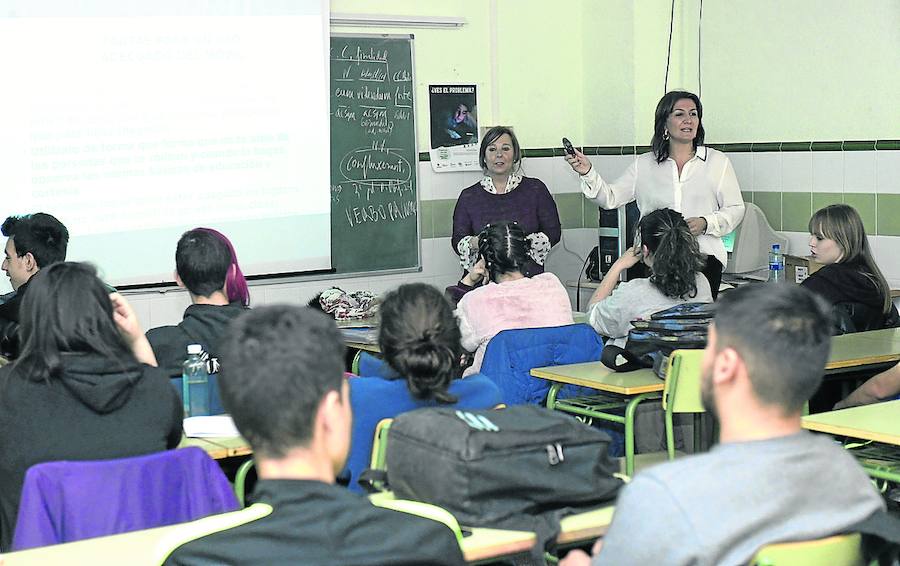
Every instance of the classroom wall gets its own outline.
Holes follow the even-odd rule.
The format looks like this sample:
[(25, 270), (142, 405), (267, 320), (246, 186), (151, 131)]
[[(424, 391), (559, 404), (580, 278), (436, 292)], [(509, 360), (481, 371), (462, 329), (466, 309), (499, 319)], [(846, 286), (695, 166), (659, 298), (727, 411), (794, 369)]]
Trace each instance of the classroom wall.
[[(894, 0), (870, 0), (849, 5), (835, 0), (734, 0), (703, 3), (702, 93), (708, 142), (737, 144), (728, 149), (747, 201), (760, 205), (775, 228), (790, 236), (793, 253), (805, 253), (805, 224), (813, 209), (830, 202), (849, 202), (862, 212), (880, 264), (893, 284), (900, 287), (900, 146), (897, 142), (875, 144), (875, 140), (897, 140), (900, 129), (897, 94), (900, 90), (900, 4)], [(634, 145), (649, 145), (655, 104), (663, 92), (671, 4), (669, 0), (572, 0), (556, 3), (539, 0), (462, 0), (438, 2), (415, 0), (331, 0), (331, 12), (465, 17), (467, 25), (455, 30), (332, 28), (333, 33), (415, 33), (418, 150), (427, 151), (429, 137), (427, 84), (461, 82), (479, 85), (479, 124), (513, 124), (524, 148), (558, 148), (564, 134), (578, 145), (601, 146), (613, 154), (590, 157), (602, 175), (615, 179), (633, 158)], [(477, 172), (433, 174), (429, 162), (419, 163), (423, 268), (420, 273), (327, 281), (301, 281), (252, 285), (253, 303), (302, 302), (332, 282), (348, 290), (367, 288), (380, 293), (406, 281), (421, 280), (443, 287), (454, 282), (461, 272), (449, 243), (451, 210), (460, 191), (478, 180)], [(580, 196), (577, 178), (560, 157), (527, 157), (525, 173), (543, 179), (555, 195), (563, 222), (563, 243), (552, 251), (547, 267), (565, 280), (576, 278), (585, 254), (596, 242), (596, 208)], [(700, 0), (676, 0), (668, 87), (697, 90), (697, 22)], [(182, 292), (136, 294), (133, 300), (146, 327), (178, 322), (189, 298)]]

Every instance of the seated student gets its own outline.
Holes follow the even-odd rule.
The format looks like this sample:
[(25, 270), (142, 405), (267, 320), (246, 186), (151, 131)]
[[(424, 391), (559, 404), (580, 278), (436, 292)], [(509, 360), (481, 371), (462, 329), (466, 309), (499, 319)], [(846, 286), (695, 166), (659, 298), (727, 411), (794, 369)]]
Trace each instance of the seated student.
[(480, 374), (461, 379), (461, 358), (464, 352), (460, 342), (460, 332), (450, 304), (436, 288), (420, 282), (401, 286), (387, 295), (382, 304), (379, 343), (389, 377), (367, 376), (350, 380), (351, 403), (354, 418), (350, 457), (348, 461), (351, 490), (362, 491), (357, 482), (360, 472), (369, 467), (375, 428), (381, 419), (394, 417), (401, 413), (423, 407), (452, 406), (469, 409), (492, 408), (501, 402), (501, 392), (491, 380)]
[[(702, 273), (705, 262), (699, 250), (697, 241), (681, 214), (668, 208), (654, 211), (641, 218), (637, 229), (639, 237), (638, 249), (630, 248), (611, 266), (589, 302), (589, 322), (598, 333), (612, 339), (609, 344), (624, 347), (629, 331), (633, 328), (631, 321), (685, 302), (713, 302), (709, 281)], [(648, 267), (651, 273), (650, 278), (640, 278), (621, 283), (616, 287), (620, 274), (641, 261)]]
[(21, 489), (27, 469), (37, 463), (64, 460), (85, 460), (125, 458), (173, 448), (181, 441), (182, 407), (167, 379), (155, 366), (155, 359), (130, 305), (118, 294), (111, 295), (91, 265), (66, 261), (42, 269), (29, 283), (29, 290), (21, 305), (22, 355), (14, 362), (0, 369), (0, 477), (0, 550), (8, 550), (14, 531)]
[(800, 428), (803, 405), (819, 385), (830, 350), (829, 314), (822, 300), (797, 285), (747, 285), (721, 296), (702, 364), (702, 396), (704, 407), (719, 419), (720, 443), (709, 452), (648, 468), (638, 474), (619, 496), (613, 521), (593, 561), (582, 551), (570, 553), (560, 565), (643, 564), (691, 565), (746, 564), (760, 547), (774, 542), (816, 539), (840, 532), (884, 509), (884, 502), (854, 458), (828, 437), (814, 435)]
[(875, 403), (896, 398), (900, 393), (900, 363), (891, 368), (873, 376), (860, 386), (847, 397), (833, 406), (835, 410)]
[(211, 564), (347, 564), (359, 565), (394, 564), (463, 564), (463, 558), (453, 533), (445, 526), (429, 520), (372, 506), (366, 499), (334, 485), (336, 472), (342, 469), (349, 449), (352, 418), (348, 382), (342, 377), (344, 345), (335, 323), (323, 314), (302, 306), (264, 306), (235, 321), (226, 335), (221, 382), (223, 400), (236, 425), (253, 449), (259, 478), (252, 496), (254, 502), (270, 504), (275, 510), (264, 518), (184, 544), (167, 559), (165, 564), (182, 565)]
[(462, 336), (462, 344), (465, 349), (475, 353), (473, 364), (465, 370), (464, 375), (472, 375), (479, 371), (488, 342), (501, 330), (569, 325), (573, 323), (571, 304), (568, 294), (556, 275), (546, 272), (527, 278), (522, 271), (531, 260), (528, 255), (529, 243), (522, 228), (516, 222), (498, 222), (487, 225), (478, 236), (479, 257), (473, 269), (483, 270), (488, 283), (465, 294), (459, 302), (456, 312)]
[(853, 207), (843, 204), (834, 204), (818, 210), (809, 221), (810, 243), (811, 256), (824, 266), (804, 280), (801, 285), (823, 297), (832, 306), (843, 305), (850, 309), (851, 328), (841, 328), (839, 332), (873, 330), (893, 326), (897, 322), (890, 295), (890, 289), (872, 254), (861, 218)]
[(13, 359), (19, 354), (19, 337), (18, 333), (20, 305), (25, 296), (30, 278), (41, 269), (57, 262), (65, 260), (69, 235), (66, 227), (53, 216), (45, 213), (36, 213), (23, 216), (10, 216), (2, 223), (2, 234), (8, 237), (2, 267), (9, 279), (15, 294), (0, 305), (0, 355)]
[(200, 344), (203, 348), (203, 357), (207, 362), (209, 373), (219, 373), (219, 341), (229, 322), (246, 311), (249, 304), (249, 293), (246, 281), (239, 267), (230, 241), (219, 232), (206, 228), (197, 228), (184, 233), (178, 241), (175, 255), (176, 267), (175, 278), (178, 285), (188, 290), (192, 304), (185, 309), (183, 321), (176, 326), (165, 326), (148, 330), (147, 336), (160, 367), (170, 376), (180, 375), (187, 355), (187, 345)]

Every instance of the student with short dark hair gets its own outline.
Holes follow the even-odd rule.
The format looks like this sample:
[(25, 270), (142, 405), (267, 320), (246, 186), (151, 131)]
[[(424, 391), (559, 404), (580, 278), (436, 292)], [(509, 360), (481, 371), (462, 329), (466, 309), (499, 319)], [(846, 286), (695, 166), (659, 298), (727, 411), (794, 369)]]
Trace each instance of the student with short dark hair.
[(65, 226), (52, 215), (44, 213), (37, 213), (21, 216), (11, 216), (5, 219), (0, 230), (7, 239), (2, 267), (6, 273), (15, 292), (13, 296), (0, 305), (0, 354), (12, 360), (18, 355), (19, 345), (18, 331), (20, 306), (25, 296), (29, 281), (39, 270), (52, 264), (65, 260), (69, 234)]
[[(701, 385), (703, 405), (720, 423), (720, 443), (709, 452), (649, 468), (638, 474), (619, 496), (613, 520), (593, 561), (582, 551), (573, 552), (560, 564), (564, 566), (652, 564), (683, 565), (746, 564), (763, 545), (784, 541), (810, 540), (843, 532), (884, 509), (884, 502), (854, 458), (828, 437), (816, 436), (800, 428), (803, 405), (820, 385), (830, 346), (830, 316), (823, 301), (798, 285), (746, 285), (720, 297), (703, 359)], [(634, 544), (645, 539), (653, 544)]]
[(35, 464), (52, 461), (114, 459), (141, 455), (176, 447), (181, 440), (182, 408), (172, 387), (155, 365), (153, 354), (130, 306), (120, 294), (111, 295), (90, 264), (63, 262), (44, 267), (29, 282), (30, 289), (21, 306), (22, 351), (17, 361), (0, 368), (0, 475), (0, 550), (8, 550), (14, 532), (21, 489), (27, 469)]
[(148, 331), (147, 336), (161, 368), (171, 376), (181, 375), (182, 365), (187, 356), (187, 345), (200, 343), (210, 374), (219, 372), (220, 340), (227, 326), (232, 320), (246, 311), (249, 304), (249, 293), (245, 278), (241, 272), (230, 241), (219, 232), (208, 228), (197, 228), (184, 233), (179, 240), (176, 249), (176, 283), (188, 290), (192, 303), (185, 311), (183, 321), (175, 326), (158, 327)]
[(422, 282), (401, 286), (387, 295), (382, 303), (379, 342), (386, 366), (386, 376), (364, 376), (350, 380), (351, 401), (354, 415), (352, 443), (348, 466), (351, 490), (362, 491), (357, 481), (361, 472), (369, 466), (375, 428), (380, 420), (422, 407), (453, 406), (466, 409), (482, 409), (491, 408), (501, 403), (501, 393), (493, 381), (480, 373), (460, 380), (462, 370), (461, 359), (464, 353), (459, 328), (448, 300), (435, 288)]
[(470, 375), (479, 371), (488, 342), (501, 330), (559, 326), (573, 324), (571, 305), (568, 293), (555, 275), (547, 272), (529, 277), (525, 277), (525, 269), (530, 260), (528, 255), (529, 245), (523, 229), (518, 223), (505, 221), (488, 224), (478, 235), (478, 259), (471, 271), (482, 273), (487, 284), (466, 293), (459, 302), (456, 314), (459, 320), (463, 348), (475, 354), (473, 363), (463, 374)]
[(463, 563), (461, 551), (451, 530), (433, 521), (372, 506), (366, 499), (334, 485), (336, 473), (343, 468), (349, 448), (352, 417), (348, 385), (343, 376), (344, 345), (333, 319), (304, 306), (263, 306), (236, 320), (226, 335), (221, 385), (223, 400), (237, 427), (253, 448), (259, 478), (252, 499), (273, 506), (273, 512), (264, 518), (186, 543), (169, 557), (165, 564), (352, 564), (356, 565), (397, 564), (446, 565)]
[[(712, 303), (713, 296), (708, 280), (703, 274), (704, 261), (695, 238), (681, 214), (668, 208), (653, 211), (642, 218), (638, 225), (639, 249), (629, 248), (609, 269), (589, 302), (588, 315), (590, 324), (598, 333), (611, 339), (608, 343), (621, 347), (626, 344), (628, 333), (633, 327), (631, 321), (686, 302)], [(639, 278), (618, 284), (620, 274), (642, 261), (651, 272), (649, 278)]]

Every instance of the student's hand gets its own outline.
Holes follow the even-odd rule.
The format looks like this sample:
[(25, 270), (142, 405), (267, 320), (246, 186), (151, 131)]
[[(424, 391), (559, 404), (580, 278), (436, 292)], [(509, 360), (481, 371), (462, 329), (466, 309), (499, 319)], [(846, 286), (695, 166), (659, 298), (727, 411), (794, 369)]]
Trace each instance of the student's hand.
[(559, 566), (591, 566), (591, 558), (588, 554), (581, 550), (576, 549), (571, 551), (559, 562)]
[(157, 361), (154, 352), (142, 330), (135, 312), (131, 306), (123, 296), (118, 293), (113, 293), (109, 295), (113, 306), (113, 315), (114, 321), (121, 334), (128, 344), (138, 362), (157, 367)]
[(120, 332), (129, 345), (133, 344), (138, 338), (144, 336), (136, 314), (132, 307), (122, 295), (116, 292), (109, 295), (113, 306), (113, 315), (114, 321)]
[(642, 258), (642, 254), (636, 254), (634, 247), (630, 247), (615, 261), (611, 269), (615, 269), (619, 271), (624, 271), (638, 264)]
[(477, 251), (479, 246), (479, 239), (478, 235), (475, 235), (470, 238), (469, 243), (470, 248)]
[(474, 286), (483, 281), (487, 276), (487, 271), (484, 258), (480, 258), (468, 273), (463, 278), (461, 282), (469, 286)]
[(574, 147), (575, 155), (571, 155), (566, 153), (564, 157), (567, 163), (577, 172), (581, 175), (587, 174), (591, 168), (591, 163), (583, 153)]
[(692, 217), (685, 219), (692, 234), (692, 235), (697, 236), (704, 234), (708, 226), (706, 219), (702, 217)]

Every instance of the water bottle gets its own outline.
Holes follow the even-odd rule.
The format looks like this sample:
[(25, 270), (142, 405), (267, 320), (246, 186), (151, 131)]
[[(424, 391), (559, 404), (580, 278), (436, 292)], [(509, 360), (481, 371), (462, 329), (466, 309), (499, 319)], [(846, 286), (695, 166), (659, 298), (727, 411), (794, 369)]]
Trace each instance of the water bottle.
[(773, 244), (769, 256), (769, 273), (768, 282), (777, 283), (784, 281), (784, 258), (780, 248), (780, 244)]
[(209, 414), (209, 377), (206, 362), (201, 358), (202, 346), (198, 344), (192, 344), (187, 347), (188, 356), (183, 365), (182, 381), (183, 403), (185, 416), (200, 416)]

